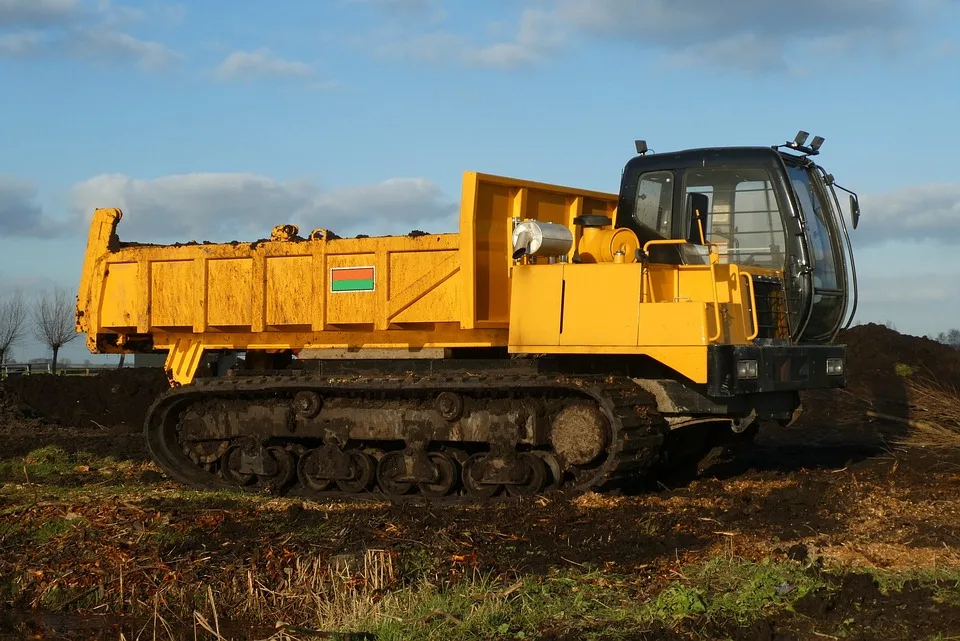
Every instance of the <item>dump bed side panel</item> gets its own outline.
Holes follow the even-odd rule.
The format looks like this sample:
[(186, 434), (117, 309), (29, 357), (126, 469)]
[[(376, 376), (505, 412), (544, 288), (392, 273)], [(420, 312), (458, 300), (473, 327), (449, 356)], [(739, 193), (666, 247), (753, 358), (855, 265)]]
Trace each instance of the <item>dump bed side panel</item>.
[(206, 332), (255, 333), (389, 332), (398, 329), (430, 331), (441, 325), (454, 325), (459, 331), (462, 309), (459, 238), (457, 234), (398, 237), (221, 244), (194, 244), (175, 246), (121, 245), (114, 231), (121, 214), (118, 210), (97, 210), (93, 223), (78, 299), (78, 330), (99, 334), (202, 334)]
[(509, 271), (511, 266), (513, 218), (530, 219), (567, 225), (575, 233), (574, 218), (587, 214), (600, 214), (614, 219), (618, 202), (618, 195), (469, 172), (464, 175), (460, 219), (460, 232), (465, 250), (462, 256), (465, 287), (473, 289), (463, 298), (465, 327), (508, 327), (510, 314), (509, 287)]

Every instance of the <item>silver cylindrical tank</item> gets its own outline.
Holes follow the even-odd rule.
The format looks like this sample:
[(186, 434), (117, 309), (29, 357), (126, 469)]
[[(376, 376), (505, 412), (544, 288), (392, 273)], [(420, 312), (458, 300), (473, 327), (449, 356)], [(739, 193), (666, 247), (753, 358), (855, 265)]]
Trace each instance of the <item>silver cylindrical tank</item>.
[(555, 257), (568, 254), (573, 245), (573, 234), (567, 226), (553, 223), (528, 220), (517, 224), (513, 232), (513, 258), (518, 259), (525, 255), (531, 256)]

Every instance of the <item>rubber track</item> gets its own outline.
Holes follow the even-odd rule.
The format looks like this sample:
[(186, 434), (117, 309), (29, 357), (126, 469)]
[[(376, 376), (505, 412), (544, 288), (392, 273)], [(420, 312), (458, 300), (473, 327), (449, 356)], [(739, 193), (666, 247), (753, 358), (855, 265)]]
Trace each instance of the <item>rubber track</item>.
[[(576, 492), (599, 491), (626, 481), (642, 478), (656, 462), (667, 426), (657, 411), (655, 398), (626, 377), (552, 376), (529, 374), (426, 375), (417, 377), (321, 376), (298, 372), (276, 376), (246, 376), (197, 380), (191, 385), (173, 388), (163, 394), (149, 409), (145, 423), (145, 435), (149, 453), (171, 478), (185, 485), (199, 489), (246, 489), (236, 487), (196, 466), (185, 456), (176, 440), (176, 421), (189, 405), (215, 399), (258, 397), (275, 393), (287, 395), (300, 390), (314, 390), (322, 395), (362, 392), (369, 393), (372, 398), (383, 392), (397, 392), (420, 396), (446, 391), (473, 392), (563, 391), (592, 398), (607, 416), (613, 428), (613, 439), (606, 459), (591, 478), (574, 485), (564, 485)], [(355, 496), (337, 490), (314, 493), (298, 486), (292, 494), (322, 497), (351, 497)]]

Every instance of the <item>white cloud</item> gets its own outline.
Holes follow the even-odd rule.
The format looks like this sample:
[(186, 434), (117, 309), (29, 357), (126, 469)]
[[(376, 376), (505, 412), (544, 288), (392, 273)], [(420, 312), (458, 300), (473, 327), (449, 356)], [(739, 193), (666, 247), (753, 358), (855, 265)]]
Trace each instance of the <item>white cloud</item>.
[(397, 12), (415, 14), (426, 12), (435, 6), (434, 0), (347, 0), (351, 3), (371, 6), (377, 9), (393, 12)]
[(78, 28), (70, 33), (64, 40), (66, 46), (76, 56), (111, 63), (133, 62), (144, 70), (151, 71), (159, 70), (182, 60), (183, 55), (160, 43), (138, 39), (128, 34), (101, 27), (95, 28)]
[(322, 191), (314, 183), (303, 181), (282, 182), (268, 177), (247, 173), (194, 173), (143, 180), (117, 174), (96, 176), (75, 186), (73, 192), (76, 211), (87, 221), (96, 207), (117, 207), (125, 211), (119, 232), (122, 239), (146, 242), (254, 240), (268, 236), (273, 226), (288, 223), (299, 224), (303, 236), (319, 226), (342, 235), (404, 233), (415, 227), (430, 231), (454, 231), (457, 208), (432, 182), (419, 178), (397, 178), (370, 185)]
[(695, 44), (674, 53), (668, 54), (667, 59), (673, 66), (690, 68), (706, 66), (717, 67), (733, 67), (743, 70), (753, 72), (784, 71), (789, 67), (781, 52), (780, 43), (771, 38), (754, 34), (742, 34), (719, 40)]
[(97, 7), (97, 11), (104, 19), (106, 24), (114, 25), (121, 23), (142, 21), (147, 18), (148, 14), (145, 9), (123, 5), (119, 5), (109, 0), (98, 0)]
[(831, 0), (807, 0), (799, 12), (792, 5), (764, 0), (728, 0), (722, 3), (711, 0), (690, 0), (680, 3), (669, 0), (636, 0), (627, 4), (617, 0), (557, 0), (555, 9), (563, 20), (585, 31), (602, 36), (616, 36), (639, 41), (682, 47), (749, 34), (779, 39), (814, 37), (868, 27), (895, 27), (911, 15), (901, 0), (848, 0), (842, 3)]
[(0, 34), (0, 57), (9, 57), (14, 58), (25, 57), (32, 55), (41, 49), (44, 43), (44, 37), (42, 32), (34, 31), (25, 31), (16, 33)]
[(249, 80), (260, 77), (286, 77), (309, 78), (314, 76), (315, 72), (311, 65), (303, 61), (282, 59), (268, 49), (263, 47), (250, 51), (236, 51), (228, 55), (216, 69), (216, 75), (223, 80)]
[[(183, 59), (181, 54), (158, 42), (140, 39), (114, 27), (119, 23), (141, 20), (154, 13), (145, 9), (116, 4), (107, 0), (100, 0), (95, 4), (82, 4), (77, 0), (0, 0), (0, 28), (13, 29), (0, 34), (0, 57), (15, 59), (66, 57), (93, 60), (111, 64), (132, 62), (145, 70), (155, 71)], [(157, 8), (158, 15), (165, 13)]]
[(960, 239), (960, 183), (935, 183), (923, 185), (914, 185), (875, 195), (861, 196), (861, 218), (858, 228), (850, 234), (856, 247), (872, 245), (893, 239), (901, 241), (918, 241), (929, 240), (951, 244)]
[(517, 33), (513, 40), (483, 45), (474, 42), (460, 34), (445, 30), (441, 30), (404, 37), (388, 37), (371, 49), (375, 54), (385, 58), (406, 58), (429, 63), (451, 63), (477, 67), (504, 68), (513, 68), (540, 61), (564, 44), (565, 36), (562, 26), (555, 22), (552, 14), (540, 11), (525, 11), (521, 15)]
[(373, 49), (382, 54), (404, 53), (413, 58), (438, 62), (455, 62), (495, 67), (511, 67), (537, 62), (556, 50), (576, 44), (580, 40), (620, 40), (663, 55), (673, 64), (702, 64), (759, 72), (782, 70), (798, 57), (795, 50), (828, 52), (869, 50), (884, 53), (900, 50), (926, 20), (947, 10), (948, 4), (933, 2), (914, 5), (896, 0), (808, 0), (798, 12), (793, 5), (765, 0), (689, 0), (685, 2), (657, 0), (520, 0), (512, 6), (519, 8), (515, 35), (481, 45), (450, 29), (411, 32)]
[(0, 0), (0, 27), (18, 26), (45, 26), (69, 20), (77, 13), (80, 8), (79, 0)]
[(345, 0), (349, 4), (360, 5), (372, 8), (394, 19), (413, 20), (425, 20), (436, 21), (441, 20), (447, 15), (439, 0)]
[(37, 188), (33, 183), (7, 176), (0, 175), (0, 237), (49, 237), (61, 234), (64, 229), (46, 216), (37, 202)]
[(509, 68), (540, 60), (547, 54), (557, 49), (564, 43), (566, 36), (563, 25), (557, 21), (556, 16), (550, 13), (538, 10), (526, 10), (521, 15), (517, 34), (514, 41), (497, 43), (480, 48), (468, 54), (468, 62), (484, 66)]

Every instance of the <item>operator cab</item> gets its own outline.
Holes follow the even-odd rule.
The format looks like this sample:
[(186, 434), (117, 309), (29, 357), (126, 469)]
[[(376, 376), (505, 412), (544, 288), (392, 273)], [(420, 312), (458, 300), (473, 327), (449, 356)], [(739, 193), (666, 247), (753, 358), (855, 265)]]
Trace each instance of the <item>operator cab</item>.
[[(856, 305), (856, 273), (848, 235), (835, 191), (833, 178), (812, 161), (824, 139), (816, 137), (810, 147), (804, 146), (807, 134), (801, 131), (793, 142), (774, 147), (735, 147), (695, 149), (656, 154), (648, 153), (644, 141), (636, 141), (639, 155), (629, 160), (623, 172), (616, 226), (629, 228), (637, 234), (641, 244), (651, 240), (685, 239), (688, 245), (653, 245), (645, 259), (653, 263), (704, 264), (708, 259), (707, 244), (716, 245), (720, 263), (734, 263), (753, 275), (761, 330), (759, 341), (829, 343), (853, 317)], [(855, 195), (851, 193), (851, 214), (855, 228), (860, 214)]]

